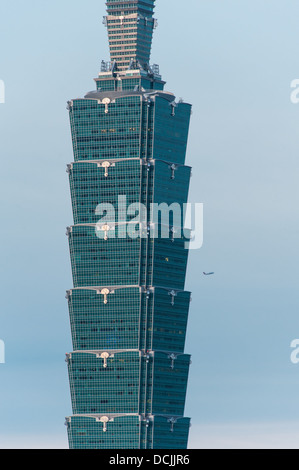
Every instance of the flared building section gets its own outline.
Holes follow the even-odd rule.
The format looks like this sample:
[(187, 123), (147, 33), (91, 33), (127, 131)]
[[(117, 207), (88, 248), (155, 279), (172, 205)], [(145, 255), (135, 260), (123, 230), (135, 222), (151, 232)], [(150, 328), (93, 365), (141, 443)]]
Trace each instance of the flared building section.
[[(185, 343), (191, 294), (184, 289), (188, 257), (189, 232), (184, 226), (184, 206), (187, 202), (191, 170), (185, 163), (191, 109), (191, 105), (177, 100), (173, 94), (165, 91), (161, 77), (143, 67), (137, 47), (135, 48), (136, 69), (122, 70), (119, 62), (118, 67), (101, 72), (96, 80), (96, 90), (68, 103), (74, 155), (74, 161), (67, 166), (69, 177), (74, 223), (67, 229), (74, 286), (67, 293), (73, 349), (66, 357), (69, 377), (73, 415), (66, 419), (70, 449), (186, 449), (188, 441), (190, 418), (184, 416), (190, 357), (185, 351)], [(152, 18), (154, 1), (107, 1), (108, 13), (107, 24), (117, 30), (119, 36), (127, 34), (126, 23), (134, 20), (133, 36), (142, 24), (148, 61), (153, 23)], [(159, 217), (153, 216), (152, 207), (158, 208)]]
[(156, 26), (157, 22), (153, 17), (153, 13), (155, 0), (137, 0), (123, 1), (107, 0), (107, 15), (104, 20), (108, 30), (111, 63), (115, 65), (118, 70), (124, 70), (136, 67), (136, 64), (146, 69), (149, 63), (152, 42), (153, 30)]

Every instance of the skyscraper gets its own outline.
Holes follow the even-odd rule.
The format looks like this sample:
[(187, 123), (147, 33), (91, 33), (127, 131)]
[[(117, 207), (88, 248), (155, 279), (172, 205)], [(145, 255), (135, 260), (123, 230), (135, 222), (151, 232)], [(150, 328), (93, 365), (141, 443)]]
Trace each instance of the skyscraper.
[[(66, 418), (70, 449), (187, 449), (190, 420), (184, 414), (190, 358), (184, 351), (191, 292), (184, 291), (188, 254), (183, 205), (187, 203), (191, 170), (185, 163), (191, 105), (177, 100), (173, 94), (164, 90), (165, 83), (159, 73), (159, 66), (149, 66), (153, 30), (158, 26), (153, 14), (155, 0), (107, 0), (107, 16), (103, 18), (108, 30), (111, 61), (101, 63), (101, 71), (96, 79), (96, 90), (68, 103), (74, 155), (74, 162), (68, 165), (74, 222), (67, 230), (73, 277), (73, 288), (67, 292), (73, 347), (67, 358), (73, 415)], [(154, 207), (159, 207), (158, 217), (154, 217)]]

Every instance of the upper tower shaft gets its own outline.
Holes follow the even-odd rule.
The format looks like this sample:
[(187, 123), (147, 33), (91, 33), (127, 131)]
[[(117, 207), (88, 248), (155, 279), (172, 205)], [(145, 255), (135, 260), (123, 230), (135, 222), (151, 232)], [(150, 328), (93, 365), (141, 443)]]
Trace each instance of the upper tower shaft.
[(126, 70), (139, 64), (142, 68), (146, 69), (150, 59), (153, 31), (157, 23), (153, 16), (154, 6), (155, 0), (107, 0), (107, 15), (104, 19), (108, 29), (109, 42), (111, 62), (116, 64), (117, 70)]

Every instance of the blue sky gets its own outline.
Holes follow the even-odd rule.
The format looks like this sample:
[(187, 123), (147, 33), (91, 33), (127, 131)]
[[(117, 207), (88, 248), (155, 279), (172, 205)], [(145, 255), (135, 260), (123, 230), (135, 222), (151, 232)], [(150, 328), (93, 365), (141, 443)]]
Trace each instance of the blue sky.
[[(157, 0), (156, 15), (160, 23), (154, 37), (151, 63), (158, 63), (169, 90), (193, 105), (187, 162), (194, 168), (189, 201), (204, 203), (204, 246), (191, 252), (186, 287), (193, 292), (186, 349), (192, 356), (186, 413), (193, 418), (189, 445), (196, 448), (276, 448), (299, 448), (299, 366), (290, 362), (290, 341), (299, 337), (298, 260), (298, 240), (299, 106), (290, 102), (291, 81), (299, 77), (298, 30), (299, 5), (297, 1), (265, 0), (188, 0), (185, 8), (179, 0)], [(6, 345), (6, 364), (0, 364), (0, 448), (67, 448), (64, 417), (71, 414), (67, 372), (64, 355), (72, 349), (65, 292), (72, 284), (68, 248), (65, 228), (72, 220), (66, 165), (73, 160), (66, 102), (93, 89), (102, 59), (109, 59), (106, 31), (100, 20), (105, 13), (105, 1), (53, 0), (2, 0), (0, 6), (0, 78), (6, 85), (6, 103), (0, 105), (0, 149), (1, 161), (0, 184), (0, 268), (1, 284), (0, 337)], [(202, 271), (215, 271), (215, 276), (207, 278), (202, 276)]]

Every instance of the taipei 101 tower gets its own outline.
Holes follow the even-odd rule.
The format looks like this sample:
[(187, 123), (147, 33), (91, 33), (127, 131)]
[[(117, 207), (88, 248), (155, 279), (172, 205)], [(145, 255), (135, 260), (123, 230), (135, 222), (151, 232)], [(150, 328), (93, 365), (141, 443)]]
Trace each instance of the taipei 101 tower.
[[(157, 65), (150, 65), (152, 36), (158, 22), (153, 17), (155, 0), (107, 0), (107, 15), (103, 18), (109, 34), (110, 62), (102, 61), (99, 75), (95, 79), (96, 89), (77, 99), (68, 102), (73, 148), (73, 162), (67, 166), (73, 210), (73, 225), (67, 228), (72, 272), (73, 286), (67, 293), (73, 351), (66, 355), (73, 415), (66, 418), (66, 423), (70, 449), (187, 449), (190, 424), (190, 418), (184, 416), (190, 357), (184, 350), (191, 293), (184, 289), (188, 256), (188, 230), (184, 226), (184, 210), (188, 197), (191, 168), (185, 165), (191, 106), (164, 89), (165, 85)], [(153, 207), (159, 207), (158, 218), (153, 215)]]

